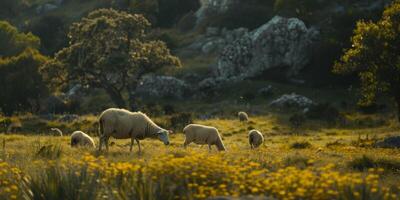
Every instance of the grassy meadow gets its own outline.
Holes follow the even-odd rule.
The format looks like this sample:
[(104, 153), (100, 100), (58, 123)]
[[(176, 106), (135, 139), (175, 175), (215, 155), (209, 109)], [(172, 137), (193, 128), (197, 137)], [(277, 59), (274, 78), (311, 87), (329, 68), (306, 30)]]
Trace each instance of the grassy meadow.
[[(356, 125), (334, 126), (317, 121), (306, 122), (301, 128), (294, 130), (287, 122), (288, 116), (282, 113), (254, 115), (248, 123), (239, 122), (235, 116), (215, 118), (204, 120), (194, 119), (195, 123), (215, 126), (221, 131), (227, 152), (217, 152), (215, 147), (209, 153), (207, 145), (202, 146), (191, 144), (186, 150), (182, 146), (185, 137), (179, 130), (170, 135), (171, 145), (165, 147), (161, 141), (148, 139), (141, 142), (144, 151), (139, 156), (136, 144), (133, 152), (129, 152), (129, 140), (111, 140), (110, 152), (98, 152), (94, 149), (79, 148), (75, 150), (69, 146), (69, 136), (52, 136), (45, 126), (59, 126), (66, 130), (80, 129), (92, 134), (97, 142), (95, 116), (82, 116), (73, 122), (61, 124), (57, 121), (42, 121), (43, 129), (38, 133), (0, 134), (0, 199), (205, 199), (209, 197), (222, 196), (242, 197), (247, 196), (264, 196), (279, 199), (399, 199), (400, 191), (400, 149), (375, 149), (372, 145), (375, 141), (388, 135), (396, 135), (399, 126), (395, 121), (388, 119), (384, 125), (379, 124), (375, 125), (360, 123)], [(251, 150), (247, 138), (247, 131), (254, 128), (264, 133), (265, 143), (259, 149)], [(346, 117), (353, 120), (366, 118), (359, 113)], [(378, 121), (384, 116), (368, 115), (368, 119)], [(166, 117), (156, 117), (155, 121), (161, 124), (166, 121)], [(35, 121), (34, 116), (25, 116), (25, 120)]]

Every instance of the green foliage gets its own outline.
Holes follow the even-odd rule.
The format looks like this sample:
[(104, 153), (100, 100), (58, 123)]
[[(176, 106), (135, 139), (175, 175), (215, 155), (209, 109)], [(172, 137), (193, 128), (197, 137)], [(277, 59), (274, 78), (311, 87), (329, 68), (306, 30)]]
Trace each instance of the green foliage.
[(17, 29), (6, 21), (0, 21), (0, 57), (9, 56), (13, 56), (18, 54), (25, 50), (27, 47), (36, 49), (40, 47), (40, 42), (39, 38), (30, 33), (24, 34), (26, 33), (19, 33)]
[(344, 54), (338, 62), (336, 62), (333, 71), (340, 74), (353, 73), (358, 73), (361, 81), (361, 93), (362, 97), (359, 103), (362, 105), (367, 105), (374, 102), (377, 94), (382, 93), (388, 94), (395, 98), (400, 109), (400, 57), (398, 53), (400, 49), (400, 1), (395, 1), (392, 5), (386, 8), (381, 19), (377, 22), (365, 21), (358, 22), (352, 38), (352, 47), (346, 50)]
[(66, 23), (65, 16), (50, 15), (46, 15), (34, 21), (29, 25), (28, 29), (35, 35), (41, 38), (41, 51), (48, 55), (52, 55), (67, 44), (66, 27)]
[(303, 19), (309, 16), (313, 15), (313, 12), (319, 9), (320, 9), (323, 4), (321, 1), (311, 0), (276, 0), (274, 6), (274, 11), (279, 14), (285, 14), (292, 17), (297, 16), (295, 17), (300, 17)]
[(78, 81), (83, 85), (87, 85), (94, 88), (100, 88), (104, 89), (118, 107), (126, 107), (127, 103), (121, 93), (128, 90), (131, 107), (133, 107), (134, 91), (139, 80), (144, 74), (155, 71), (165, 66), (180, 66), (179, 59), (171, 55), (169, 50), (163, 42), (148, 40), (146, 38), (146, 31), (151, 24), (141, 15), (134, 15), (110, 9), (100, 9), (90, 13), (79, 22), (72, 24), (68, 35), (70, 42), (68, 47), (63, 49), (56, 54), (54, 59), (46, 64), (42, 69), (46, 79), (56, 86), (62, 86), (72, 81)]
[(29, 109), (31, 111), (36, 111), (40, 98), (46, 95), (46, 87), (38, 70), (40, 66), (46, 62), (48, 58), (40, 54), (37, 50), (28, 48), (19, 55), (12, 57), (0, 59), (0, 107), (3, 113), (10, 115), (15, 111), (25, 111)]
[(307, 117), (311, 119), (327, 121), (326, 122), (333, 124), (337, 123), (342, 117), (338, 109), (335, 108), (335, 107), (328, 103), (322, 103), (311, 107), (307, 113), (306, 114)]

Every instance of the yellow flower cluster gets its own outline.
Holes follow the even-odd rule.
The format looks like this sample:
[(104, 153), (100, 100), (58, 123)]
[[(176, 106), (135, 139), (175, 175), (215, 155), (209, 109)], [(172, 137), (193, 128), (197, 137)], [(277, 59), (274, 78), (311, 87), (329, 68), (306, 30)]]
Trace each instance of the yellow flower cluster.
[[(54, 168), (64, 171), (72, 171), (74, 176), (83, 176), (96, 177), (96, 187), (107, 189), (99, 191), (113, 191), (108, 194), (102, 193), (97, 196), (104, 196), (118, 194), (117, 196), (141, 195), (141, 199), (148, 195), (156, 199), (204, 199), (211, 196), (232, 196), (261, 195), (273, 197), (280, 199), (392, 199), (398, 199), (398, 190), (381, 185), (380, 176), (384, 169), (370, 169), (368, 173), (348, 172), (338, 172), (332, 164), (324, 167), (308, 167), (304, 169), (300, 169), (293, 167), (287, 167), (276, 170), (269, 169), (265, 164), (262, 165), (249, 159), (228, 157), (223, 154), (215, 154), (191, 152), (183, 156), (165, 155), (148, 160), (140, 159), (130, 162), (110, 162), (105, 158), (101, 156), (97, 158), (88, 154), (79, 159), (63, 158), (57, 162), (48, 161), (42, 170), (47, 171)], [(12, 187), (16, 182), (21, 180), (21, 171), (10, 167), (5, 163), (0, 163), (0, 196), (4, 199), (13, 199), (14, 190), (18, 190), (18, 186)]]
[(17, 199), (19, 196), (19, 185), (20, 185), (23, 178), (24, 177), (21, 171), (17, 168), (9, 166), (9, 164), (5, 162), (0, 162), (0, 199)]

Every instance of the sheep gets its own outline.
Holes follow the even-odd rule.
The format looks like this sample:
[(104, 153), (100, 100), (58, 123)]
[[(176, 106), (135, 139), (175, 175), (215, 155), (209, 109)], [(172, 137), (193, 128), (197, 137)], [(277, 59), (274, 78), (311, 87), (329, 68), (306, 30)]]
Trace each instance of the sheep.
[(84, 146), (88, 147), (95, 148), (95, 144), (93, 139), (88, 135), (85, 133), (81, 131), (76, 131), (71, 134), (71, 147), (75, 147), (79, 146), (83, 147)]
[(241, 122), (245, 122), (248, 121), (248, 114), (245, 112), (238, 112), (238, 117)]
[(249, 143), (252, 149), (259, 147), (264, 142), (264, 138), (262, 134), (262, 133), (257, 130), (253, 130), (249, 131), (248, 137), (249, 139)]
[(131, 139), (130, 150), (131, 152), (135, 140), (138, 145), (139, 151), (139, 155), (141, 152), (141, 148), (139, 140), (142, 140), (146, 138), (157, 138), (162, 141), (165, 145), (169, 145), (169, 137), (168, 135), (171, 131), (166, 130), (160, 127), (153, 122), (146, 114), (139, 112), (131, 112), (127, 110), (123, 109), (114, 108), (110, 108), (102, 112), (99, 118), (99, 133), (100, 141), (99, 150), (100, 152), (104, 143), (108, 152), (108, 141), (111, 136), (117, 139)]
[(185, 135), (184, 148), (186, 148), (189, 144), (193, 142), (200, 145), (204, 144), (208, 144), (209, 150), (210, 152), (211, 150), (211, 145), (216, 145), (217, 149), (220, 151), (224, 151), (226, 150), (221, 138), (221, 137), (217, 129), (213, 127), (196, 124), (191, 124), (186, 126), (183, 130), (183, 132)]
[(59, 136), (63, 136), (63, 133), (60, 129), (56, 128), (51, 128), (51, 131), (57, 132), (55, 133)]

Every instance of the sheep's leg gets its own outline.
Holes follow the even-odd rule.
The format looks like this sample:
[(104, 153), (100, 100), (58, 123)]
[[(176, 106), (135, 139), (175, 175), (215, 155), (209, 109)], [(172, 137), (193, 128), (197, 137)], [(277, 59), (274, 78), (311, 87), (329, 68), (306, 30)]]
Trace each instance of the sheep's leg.
[(141, 147), (140, 143), (138, 139), (135, 139), (138, 145), (139, 152), (137, 153), (141, 154)]
[(104, 141), (105, 139), (104, 143), (105, 141), (106, 149), (107, 153), (109, 150), (109, 137), (105, 137)]
[(133, 146), (135, 140), (132, 136), (131, 141), (130, 148), (130, 152), (132, 152)]
[(192, 142), (190, 142), (186, 140), (185, 140), (183, 145), (185, 149), (186, 149), (186, 147)]
[(210, 144), (208, 145), (209, 151), (210, 153), (212, 149), (211, 150), (211, 145)]
[(103, 145), (106, 137), (105, 135), (101, 136), (100, 135), (99, 142), (99, 151), (101, 151)]

